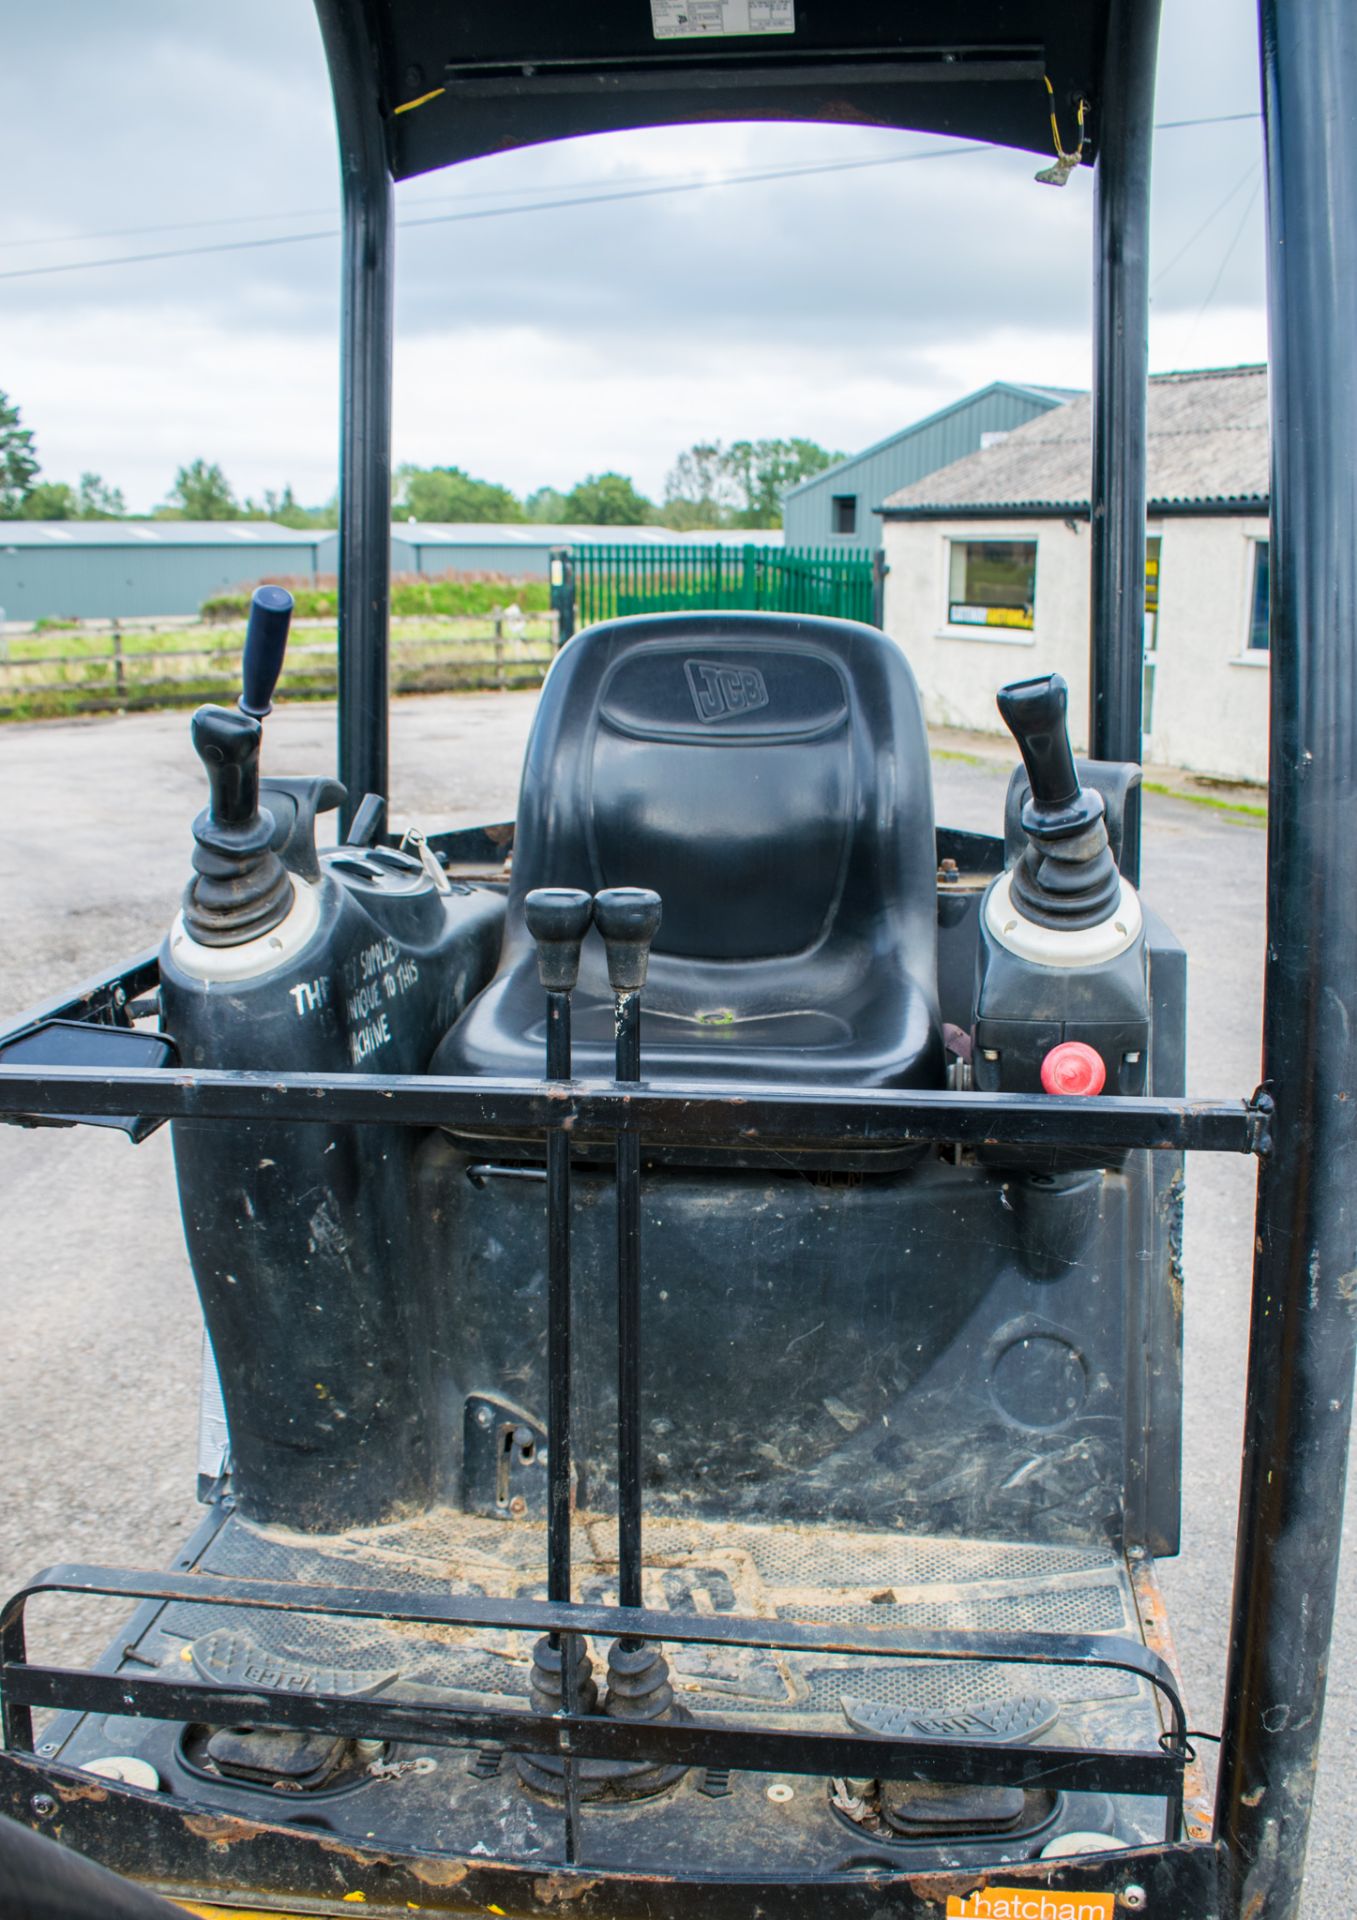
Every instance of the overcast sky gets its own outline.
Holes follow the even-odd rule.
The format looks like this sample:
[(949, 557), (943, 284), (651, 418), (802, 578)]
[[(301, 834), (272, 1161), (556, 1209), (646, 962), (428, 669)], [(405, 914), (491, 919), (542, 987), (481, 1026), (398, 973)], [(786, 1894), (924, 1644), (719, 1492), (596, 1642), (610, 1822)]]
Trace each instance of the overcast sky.
[[(398, 188), (398, 218), (496, 209), (496, 217), (411, 228), (398, 238), (395, 460), (458, 465), (522, 492), (615, 467), (658, 498), (674, 454), (697, 439), (801, 435), (853, 450), (994, 379), (1087, 385), (1092, 177), (1083, 169), (1062, 192), (1033, 182), (1034, 158), (909, 134), (842, 128), (738, 126), (605, 136), (488, 159)], [(238, 0), (214, 8), (184, 0), (0, 0), (0, 274), (181, 247), (327, 230), (338, 213), (337, 171), (326, 72), (309, 0)], [(333, 492), (337, 461), (338, 242), (324, 237), (265, 248), (0, 280), (0, 382), (36, 433), (45, 478), (72, 480), (94, 469), (144, 511), (163, 499), (177, 466), (199, 456), (220, 462), (240, 495), (289, 484), (309, 503)], [(1251, 120), (1160, 133), (1154, 177), (1152, 368), (1228, 365), (1265, 358), (1260, 126)], [(1166, 0), (1156, 120), (1256, 112), (1259, 96), (1253, 9), (1247, 0)], [(891, 165), (545, 212), (505, 212), (519, 202), (815, 163), (889, 159)]]

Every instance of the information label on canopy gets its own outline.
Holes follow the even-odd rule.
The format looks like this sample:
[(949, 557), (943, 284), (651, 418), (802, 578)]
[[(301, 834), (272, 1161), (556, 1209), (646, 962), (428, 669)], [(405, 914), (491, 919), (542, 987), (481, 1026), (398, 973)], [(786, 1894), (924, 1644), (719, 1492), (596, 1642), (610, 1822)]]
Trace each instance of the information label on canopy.
[(789, 34), (795, 31), (794, 0), (651, 0), (653, 27), (656, 39), (705, 36), (726, 37), (771, 34)]

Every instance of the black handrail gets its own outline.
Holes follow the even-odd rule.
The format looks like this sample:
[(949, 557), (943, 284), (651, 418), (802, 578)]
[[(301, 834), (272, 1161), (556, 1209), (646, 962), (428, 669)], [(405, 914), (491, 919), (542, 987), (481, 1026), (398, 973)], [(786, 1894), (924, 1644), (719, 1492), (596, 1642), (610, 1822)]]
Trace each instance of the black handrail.
[(149, 1118), (192, 1120), (286, 1120), (328, 1125), (374, 1123), (441, 1127), (484, 1134), (531, 1136), (566, 1129), (576, 1141), (623, 1132), (638, 1134), (652, 1145), (689, 1144), (751, 1150), (759, 1145), (889, 1148), (931, 1141), (963, 1145), (1034, 1145), (1103, 1150), (1201, 1151), (1249, 1154), (1267, 1152), (1270, 1136), (1268, 1103), (1123, 1096), (1072, 1097), (923, 1090), (825, 1089), (811, 1085), (763, 1087), (721, 1082), (671, 1083), (620, 1089), (612, 1082), (576, 1081), (568, 1091), (550, 1082), (485, 1077), (282, 1074), (181, 1068), (124, 1070), (0, 1067), (0, 1117), (136, 1112)]
[[(6, 1745), (31, 1751), (33, 1707), (184, 1721), (239, 1718), (359, 1738), (439, 1744), (491, 1741), (510, 1750), (584, 1759), (645, 1761), (827, 1776), (853, 1775), (1163, 1796), (1170, 1804), (1170, 1839), (1176, 1836), (1188, 1750), (1186, 1718), (1173, 1672), (1155, 1651), (1126, 1637), (1051, 1632), (961, 1631), (792, 1622), (466, 1595), (423, 1595), (376, 1589), (352, 1590), (198, 1573), (149, 1574), (129, 1569), (70, 1564), (44, 1570), (0, 1608), (0, 1681)], [(636, 1720), (459, 1705), (445, 1697), (416, 1701), (281, 1691), (29, 1664), (23, 1621), (30, 1599), (59, 1593), (466, 1628), (653, 1639), (685, 1644), (900, 1659), (1110, 1668), (1148, 1683), (1165, 1701), (1169, 1726), (1160, 1748), (1129, 1750), (1042, 1745), (1005, 1746), (738, 1724), (730, 1720)]]

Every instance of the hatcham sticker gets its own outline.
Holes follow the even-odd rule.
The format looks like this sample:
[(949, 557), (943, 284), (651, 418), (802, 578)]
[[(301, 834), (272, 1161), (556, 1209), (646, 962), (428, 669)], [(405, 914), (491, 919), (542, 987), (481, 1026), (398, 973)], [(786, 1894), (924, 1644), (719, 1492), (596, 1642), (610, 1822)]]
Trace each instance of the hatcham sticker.
[(949, 1896), (946, 1909), (947, 1920), (1113, 1920), (1116, 1902), (1112, 1893), (992, 1886), (980, 1889), (965, 1897)]
[(658, 39), (685, 37), (727, 37), (795, 33), (794, 0), (650, 0), (654, 35)]

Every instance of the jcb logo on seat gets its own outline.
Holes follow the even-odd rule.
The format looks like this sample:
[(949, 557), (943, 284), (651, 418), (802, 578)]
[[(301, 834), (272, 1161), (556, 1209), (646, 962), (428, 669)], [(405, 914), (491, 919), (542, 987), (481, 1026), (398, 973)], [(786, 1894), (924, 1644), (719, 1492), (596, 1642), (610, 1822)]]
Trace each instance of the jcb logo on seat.
[(764, 678), (757, 669), (694, 659), (685, 662), (685, 671), (699, 719), (707, 723), (752, 712), (767, 705), (769, 698)]

